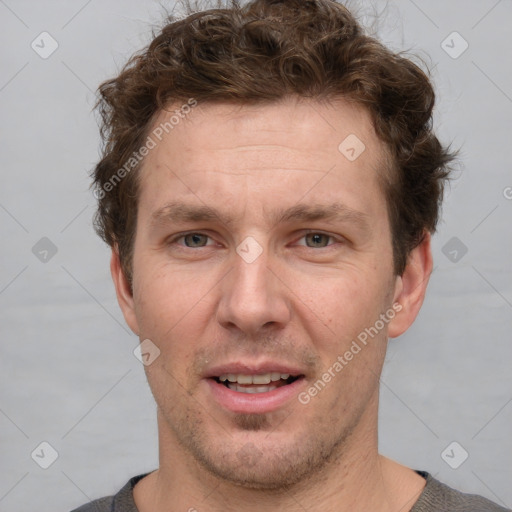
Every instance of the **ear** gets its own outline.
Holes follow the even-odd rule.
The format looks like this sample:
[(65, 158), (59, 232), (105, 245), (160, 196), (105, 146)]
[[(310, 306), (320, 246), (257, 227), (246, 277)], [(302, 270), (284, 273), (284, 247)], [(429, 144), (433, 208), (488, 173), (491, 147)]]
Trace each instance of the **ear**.
[(135, 311), (133, 295), (130, 285), (122, 269), (118, 251), (116, 247), (112, 248), (112, 253), (110, 267), (112, 277), (115, 287), (118, 302), (124, 316), (126, 322), (133, 332), (137, 335), (139, 334), (138, 322), (137, 321)]
[(408, 257), (406, 267), (402, 275), (396, 278), (394, 302), (400, 304), (401, 308), (394, 318), (388, 323), (388, 336), (393, 338), (401, 335), (411, 326), (418, 314), (423, 302), (433, 265), (431, 249), (431, 233), (425, 232), (422, 242), (415, 248), (410, 253)]

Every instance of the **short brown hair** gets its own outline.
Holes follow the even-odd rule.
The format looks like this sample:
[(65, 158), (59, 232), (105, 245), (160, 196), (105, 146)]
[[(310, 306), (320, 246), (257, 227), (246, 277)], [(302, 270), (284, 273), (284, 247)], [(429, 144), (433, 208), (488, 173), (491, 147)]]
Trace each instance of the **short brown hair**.
[(171, 104), (194, 99), (199, 102), (270, 103), (293, 95), (320, 100), (346, 98), (363, 106), (371, 115), (376, 132), (388, 149), (392, 168), (384, 186), (392, 235), (395, 273), (403, 274), (409, 252), (420, 243), (426, 231), (435, 232), (445, 179), (449, 176), (449, 164), (455, 155), (442, 146), (432, 130), (432, 113), (435, 97), (432, 85), (424, 72), (410, 60), (392, 52), (374, 38), (367, 36), (348, 9), (333, 0), (255, 0), (244, 6), (232, 0), (228, 6), (194, 13), (178, 21), (170, 17), (167, 24), (145, 49), (131, 58), (118, 76), (100, 85), (98, 106), (102, 119), (101, 132), (104, 142), (102, 158), (94, 170), (94, 186), (100, 191), (95, 226), (98, 233), (110, 246), (117, 247), (125, 275), (132, 280), (132, 256), (137, 214), (138, 180), (137, 171), (123, 173), (123, 179), (107, 190), (106, 185), (125, 163), (143, 144), (156, 114)]

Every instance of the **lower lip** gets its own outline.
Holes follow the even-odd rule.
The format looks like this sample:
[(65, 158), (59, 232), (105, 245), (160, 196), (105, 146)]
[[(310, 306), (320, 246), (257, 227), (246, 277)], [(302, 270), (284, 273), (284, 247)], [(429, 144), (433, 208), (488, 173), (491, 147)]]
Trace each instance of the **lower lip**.
[(265, 413), (275, 411), (293, 398), (297, 397), (300, 388), (303, 386), (304, 378), (301, 377), (291, 383), (277, 388), (271, 391), (251, 394), (234, 391), (230, 389), (223, 384), (218, 383), (215, 379), (210, 378), (206, 379), (214, 398), (221, 406), (235, 413)]

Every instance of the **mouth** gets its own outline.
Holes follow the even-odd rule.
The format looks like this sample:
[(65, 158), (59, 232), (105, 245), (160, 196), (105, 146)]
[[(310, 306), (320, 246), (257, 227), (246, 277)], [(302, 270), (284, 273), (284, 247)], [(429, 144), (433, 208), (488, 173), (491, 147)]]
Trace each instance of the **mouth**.
[(259, 368), (237, 365), (237, 368), (229, 367), (219, 368), (208, 375), (203, 382), (208, 383), (208, 392), (215, 403), (223, 409), (235, 413), (255, 414), (271, 412), (279, 409), (295, 399), (302, 388), (306, 386), (306, 377), (300, 370), (284, 367), (277, 367), (270, 365), (265, 368)]
[(233, 391), (240, 393), (254, 394), (263, 393), (267, 393), (274, 390), (291, 384), (304, 375), (291, 375), (287, 373), (273, 372), (268, 373), (251, 375), (249, 374), (225, 374), (213, 378), (216, 382), (223, 385)]

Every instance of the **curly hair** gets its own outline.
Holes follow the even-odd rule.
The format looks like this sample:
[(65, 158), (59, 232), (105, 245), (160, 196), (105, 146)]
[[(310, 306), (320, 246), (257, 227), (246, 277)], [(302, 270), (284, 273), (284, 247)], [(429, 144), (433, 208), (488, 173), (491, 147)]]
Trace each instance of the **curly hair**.
[(100, 84), (97, 107), (101, 115), (102, 157), (92, 173), (99, 201), (94, 224), (96, 231), (112, 247), (118, 250), (124, 274), (132, 282), (132, 256), (137, 214), (139, 162), (134, 161), (133, 171), (122, 166), (142, 147), (156, 115), (170, 105), (180, 102), (229, 102), (239, 104), (272, 103), (293, 95), (320, 100), (348, 99), (364, 107), (370, 114), (376, 132), (387, 148), (390, 169), (383, 183), (391, 228), (395, 274), (401, 275), (405, 269), (408, 253), (421, 242), (426, 232), (434, 232), (437, 224), (444, 186), (455, 154), (441, 144), (432, 129), (432, 114), (436, 95), (427, 75), (412, 61), (388, 49), (376, 39), (367, 35), (347, 8), (333, 0), (254, 0), (242, 7), (237, 0), (231, 0), (228, 5), (193, 13), (178, 21), (170, 17), (163, 28), (145, 49), (131, 58), (117, 77)]

